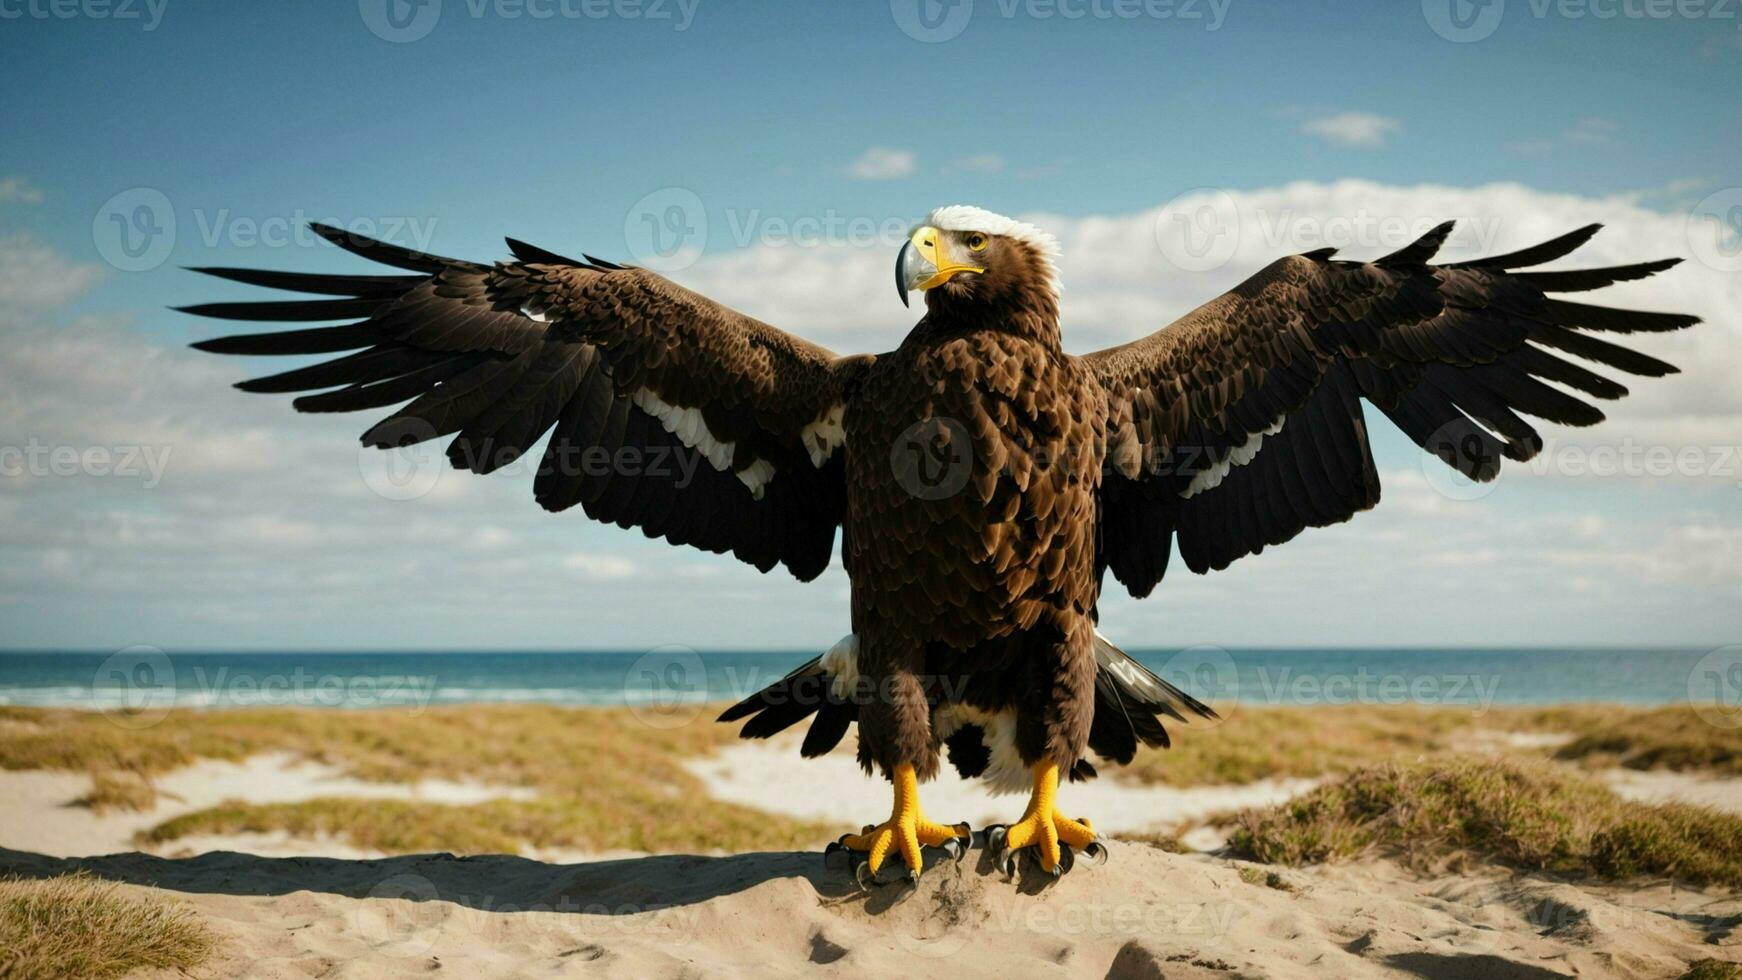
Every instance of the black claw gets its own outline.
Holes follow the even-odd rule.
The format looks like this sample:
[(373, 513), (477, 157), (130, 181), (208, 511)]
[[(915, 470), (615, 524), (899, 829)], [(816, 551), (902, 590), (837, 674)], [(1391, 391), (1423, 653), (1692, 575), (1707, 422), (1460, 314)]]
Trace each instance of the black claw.
[(942, 846), (948, 855), (958, 864), (962, 862), (968, 852), (968, 848), (963, 840), (958, 838), (945, 842)]
[(1105, 865), (1110, 855), (1105, 845), (1096, 841), (1088, 844), (1084, 850), (1084, 855), (1096, 866)]

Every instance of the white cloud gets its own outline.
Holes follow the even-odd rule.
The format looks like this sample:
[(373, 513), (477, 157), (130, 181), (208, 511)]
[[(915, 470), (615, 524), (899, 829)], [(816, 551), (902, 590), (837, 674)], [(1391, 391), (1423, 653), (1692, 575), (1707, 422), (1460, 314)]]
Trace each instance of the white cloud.
[(1572, 127), (1563, 134), (1565, 139), (1573, 142), (1590, 143), (1609, 143), (1621, 127), (1615, 121), (1600, 117), (1586, 117), (1581, 119)]
[(0, 239), (0, 304), (12, 304), (29, 308), (61, 307), (84, 294), (102, 278), (103, 272), (100, 266), (69, 262), (48, 246), (39, 243), (24, 232)]
[(945, 167), (945, 174), (968, 173), (990, 176), (999, 174), (1006, 168), (1006, 162), (1002, 156), (994, 153), (983, 153), (969, 156), (953, 161)]
[(1397, 119), (1360, 111), (1350, 111), (1308, 119), (1300, 127), (1302, 132), (1341, 146), (1356, 148), (1378, 148), (1383, 146), (1390, 135), (1400, 130), (1401, 125)]
[(882, 147), (871, 147), (846, 166), (845, 173), (852, 178), (860, 180), (888, 180), (909, 177), (917, 171), (916, 157), (911, 151)]
[(585, 577), (604, 580), (628, 578), (637, 574), (639, 570), (634, 562), (612, 556), (587, 553), (575, 553), (562, 560), (564, 567), (577, 572)]
[(16, 175), (0, 177), (0, 203), (40, 204), (45, 199), (42, 191), (30, 183), (26, 178)]
[(1510, 144), (1509, 148), (1514, 152), (1526, 155), (1542, 155), (1573, 145), (1588, 145), (1607, 144), (1613, 142), (1621, 127), (1617, 122), (1603, 117), (1584, 117), (1568, 128), (1555, 135), (1530, 139)]
[[(1233, 238), (1227, 263), (1202, 273), (1177, 267), (1157, 244), (1157, 225), (1170, 217), (1161, 207), (1132, 214), (1070, 218), (1043, 214), (1019, 215), (1057, 234), (1062, 241), (1063, 325), (1067, 349), (1085, 351), (1124, 342), (1150, 333), (1242, 280), (1280, 256), (1331, 245), (1350, 258), (1372, 258), (1397, 249), (1444, 219), (1460, 222), (1441, 256), (1451, 261), (1517, 249), (1596, 221), (1607, 225), (1592, 241), (1556, 267), (1601, 266), (1692, 254), (1685, 216), (1645, 208), (1630, 195), (1595, 198), (1538, 191), (1514, 183), (1465, 188), (1431, 185), (1402, 186), (1348, 180), (1226, 192), (1235, 212), (1225, 232)], [(1632, 334), (1624, 343), (1680, 366), (1682, 373), (1666, 379), (1619, 379), (1633, 388), (1629, 399), (1603, 405), (1611, 421), (1593, 429), (1544, 428), (1563, 443), (1591, 439), (1704, 444), (1742, 431), (1742, 387), (1732, 383), (1733, 364), (1742, 363), (1742, 329), (1732, 312), (1742, 308), (1742, 280), (1691, 260), (1666, 273), (1580, 298), (1618, 306), (1696, 313), (1709, 321), (1696, 329), (1663, 335)], [(760, 246), (704, 259), (677, 277), (685, 284), (753, 315), (845, 352), (890, 350), (899, 343), (914, 315), (900, 306), (889, 281), (894, 248), (809, 248)]]
[[(0, 308), (0, 427), (13, 439), (76, 447), (143, 445), (170, 450), (161, 485), (88, 476), (0, 478), (0, 545), (13, 560), (0, 567), (0, 603), (43, 610), (31, 620), (66, 644), (246, 645), (791, 646), (825, 645), (845, 630), (849, 608), (839, 568), (811, 585), (588, 521), (578, 510), (550, 516), (534, 504), (526, 471), (483, 478), (445, 471), (431, 494), (408, 502), (380, 498), (363, 481), (356, 438), (369, 416), (296, 416), (285, 397), (242, 395), (228, 384), (266, 369), (260, 362), (209, 357), (96, 318), (54, 322), (45, 306)], [(1173, 571), (1151, 601), (1107, 600), (1109, 633), (1136, 644), (1435, 641), (1680, 640), (1716, 633), (1742, 594), (1734, 479), (1590, 478), (1555, 485), (1510, 467), (1491, 497), (1461, 503), (1435, 491), (1414, 453), (1386, 458), (1382, 506), (1345, 526), (1315, 532), (1212, 576)], [(1118, 215), (1022, 215), (1062, 237), (1066, 347), (1084, 351), (1146, 335), (1283, 255), (1332, 243), (1356, 259), (1384, 254), (1446, 216), (1465, 222), (1444, 253), (1453, 259), (1526, 246), (1595, 220), (1609, 227), (1562, 266), (1596, 266), (1690, 253), (1684, 217), (1643, 208), (1634, 198), (1551, 194), (1511, 184), (1466, 188), (1345, 181), (1230, 192), (1235, 240), (1226, 264), (1200, 273), (1175, 267), (1156, 242), (1162, 208)], [(1742, 309), (1742, 281), (1691, 261), (1665, 275), (1580, 298), (1618, 305), (1702, 313), (1712, 322), (1682, 334), (1618, 338), (1685, 368), (1672, 379), (1632, 379), (1634, 397), (1605, 405), (1611, 420), (1593, 429), (1541, 428), (1560, 445), (1735, 444), (1742, 432), (1742, 389), (1731, 379), (1742, 345), (1731, 311)], [(687, 286), (843, 352), (892, 350), (918, 316), (891, 295), (892, 247), (758, 246), (703, 260), (676, 277)], [(754, 601), (779, 615), (747, 618), (732, 611)], [(1251, 595), (1265, 595), (1266, 616), (1249, 616)]]

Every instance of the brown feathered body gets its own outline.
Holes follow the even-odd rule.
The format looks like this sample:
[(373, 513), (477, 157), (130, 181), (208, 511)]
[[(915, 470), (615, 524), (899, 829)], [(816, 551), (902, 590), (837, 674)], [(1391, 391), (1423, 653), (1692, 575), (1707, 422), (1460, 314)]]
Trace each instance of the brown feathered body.
[(1062, 354), (1051, 297), (1031, 297), (968, 316), (939, 301), (897, 350), (870, 368), (846, 413), (848, 498), (844, 558), (852, 580), (852, 625), (860, 640), (858, 668), (875, 695), (861, 700), (859, 758), (868, 768), (910, 761), (923, 776), (936, 771), (939, 737), (932, 715), (960, 703), (988, 712), (1015, 711), (1017, 748), (1026, 763), (1050, 757), (1068, 772), (1083, 754), (1093, 713), (1096, 497), (1105, 443), (1105, 395), (1077, 361)]

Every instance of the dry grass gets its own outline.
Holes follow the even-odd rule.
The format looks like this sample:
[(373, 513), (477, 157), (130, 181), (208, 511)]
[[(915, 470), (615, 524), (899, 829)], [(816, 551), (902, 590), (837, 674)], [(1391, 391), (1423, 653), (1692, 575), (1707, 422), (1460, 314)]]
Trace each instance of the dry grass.
[[(712, 709), (675, 728), (648, 726), (629, 711), (526, 705), (360, 710), (267, 709), (176, 712), (156, 726), (128, 731), (89, 711), (0, 708), (0, 768), (73, 770), (94, 772), (92, 807), (149, 806), (149, 777), (203, 758), (237, 760), (262, 751), (287, 751), (335, 765), (362, 779), (406, 782), (427, 775), (534, 788), (537, 800), (458, 806), (412, 802), (358, 804), (343, 799), (269, 805), (226, 805), (175, 819), (147, 833), (157, 843), (194, 833), (254, 830), (326, 835), (390, 852), (439, 849), (467, 852), (510, 850), (525, 846), (677, 850), (804, 846), (829, 837), (831, 829), (708, 800), (680, 761), (710, 752), (735, 738), (735, 728), (712, 723)], [(1261, 707), (1242, 704), (1217, 726), (1177, 725), (1173, 749), (1141, 751), (1123, 777), (1178, 786), (1243, 783), (1266, 778), (1339, 776), (1379, 763), (1448, 759), (1479, 745), (1509, 759), (1557, 758), (1580, 765), (1742, 772), (1742, 731), (1711, 727), (1689, 708), (1638, 709), (1604, 705), (1489, 709), (1414, 706)], [(1504, 741), (1508, 733), (1565, 733), (1573, 740), (1558, 748), (1514, 748)]]
[(175, 712), (155, 727), (124, 731), (99, 714), (59, 710), (10, 710), (10, 717), (30, 723), (17, 731), (0, 731), (0, 769), (44, 768), (155, 775), (202, 758), (237, 760), (264, 751), (287, 751), (342, 768), (356, 778), (403, 783), (430, 776), (533, 788), (538, 798), (457, 806), (409, 801), (318, 800), (272, 805), (229, 804), (176, 818), (142, 835), (159, 843), (192, 833), (283, 830), (295, 834), (323, 835), (390, 852), (448, 850), (463, 853), (515, 850), (521, 846), (587, 849), (702, 850), (808, 846), (828, 837), (832, 829), (709, 799), (682, 759), (705, 754), (736, 737), (734, 729), (712, 723), (712, 709), (676, 727), (649, 726), (628, 710), (572, 709), (538, 704), (399, 710), (248, 709)]
[(157, 802), (157, 791), (148, 777), (135, 773), (117, 771), (98, 771), (91, 774), (92, 788), (87, 794), (74, 800), (74, 805), (86, 807), (100, 814), (115, 810), (135, 812), (145, 812), (154, 808)]
[(1471, 710), (1409, 706), (1295, 707), (1239, 707), (1224, 712), (1224, 720), (1212, 727), (1199, 723), (1171, 727), (1173, 746), (1168, 749), (1143, 749), (1124, 772), (1139, 781), (1177, 786), (1237, 784), (1272, 778), (1312, 777), (1343, 772), (1370, 760), (1420, 756), (1449, 750), (1454, 736), (1474, 723)]
[(214, 941), (203, 925), (185, 908), (154, 899), (128, 897), (116, 884), (99, 882), (80, 874), (42, 880), (0, 880), (0, 976), (12, 980), (44, 978), (107, 978), (146, 968), (188, 969), (205, 960)]
[(1255, 886), (1259, 886), (1292, 893), (1296, 887), (1276, 871), (1247, 866), (1238, 868), (1239, 877), (1246, 883)]
[(1690, 964), (1687, 971), (1680, 976), (1679, 980), (1742, 980), (1742, 964), (1711, 959), (1704, 959)]
[(1127, 842), (1141, 844), (1161, 850), (1167, 853), (1180, 854), (1190, 853), (1191, 849), (1187, 847), (1175, 832), (1149, 832), (1147, 833), (1125, 834), (1118, 835), (1119, 840)]
[(1229, 843), (1233, 855), (1268, 863), (1303, 864), (1342, 860), (1377, 852), (1420, 868), (1466, 855), (1481, 856), (1513, 867), (1611, 879), (1664, 875), (1697, 884), (1742, 885), (1742, 818), (1684, 804), (1652, 806), (1623, 800), (1602, 787), (1543, 763), (1464, 758), (1405, 765), (1383, 764), (1359, 770), (1304, 796), (1273, 808), (1242, 812)]
[[(1175, 742), (1171, 749), (1142, 749), (1125, 774), (1142, 782), (1180, 786), (1246, 783), (1260, 779), (1341, 775), (1378, 762), (1413, 761), (1465, 753), (1477, 744), (1512, 757), (1539, 758), (1551, 756), (1592, 768), (1620, 765), (1640, 769), (1704, 770), (1724, 774), (1742, 774), (1742, 729), (1721, 729), (1706, 722), (1689, 706), (1648, 709), (1606, 705), (1492, 708), (1479, 712), (1470, 708), (1411, 705), (1346, 705), (1323, 707), (1239, 706), (1226, 711), (1224, 720), (1211, 728), (1199, 723), (1171, 727)], [(1507, 734), (1566, 734), (1572, 741), (1557, 748), (1509, 748), (1504, 741)]]
[(1673, 707), (1630, 713), (1619, 719), (1610, 718), (1609, 723), (1578, 728), (1578, 737), (1555, 752), (1558, 758), (1591, 766), (1616, 765), (1634, 769), (1700, 770), (1728, 775), (1742, 775), (1742, 728), (1723, 728), (1708, 723), (1689, 707)]

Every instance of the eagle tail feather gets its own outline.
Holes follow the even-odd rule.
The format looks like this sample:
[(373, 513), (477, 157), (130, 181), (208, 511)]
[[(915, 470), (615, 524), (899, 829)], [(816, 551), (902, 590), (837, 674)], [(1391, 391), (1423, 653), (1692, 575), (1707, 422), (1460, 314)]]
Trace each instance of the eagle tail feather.
[(1185, 711), (1207, 719), (1219, 718), (1214, 709), (1154, 674), (1096, 631), (1093, 648), (1096, 661), (1095, 709), (1088, 740), (1089, 748), (1102, 757), (1121, 765), (1131, 762), (1140, 743), (1153, 748), (1169, 748), (1172, 740), (1160, 716), (1165, 715), (1181, 722), (1188, 722)]

